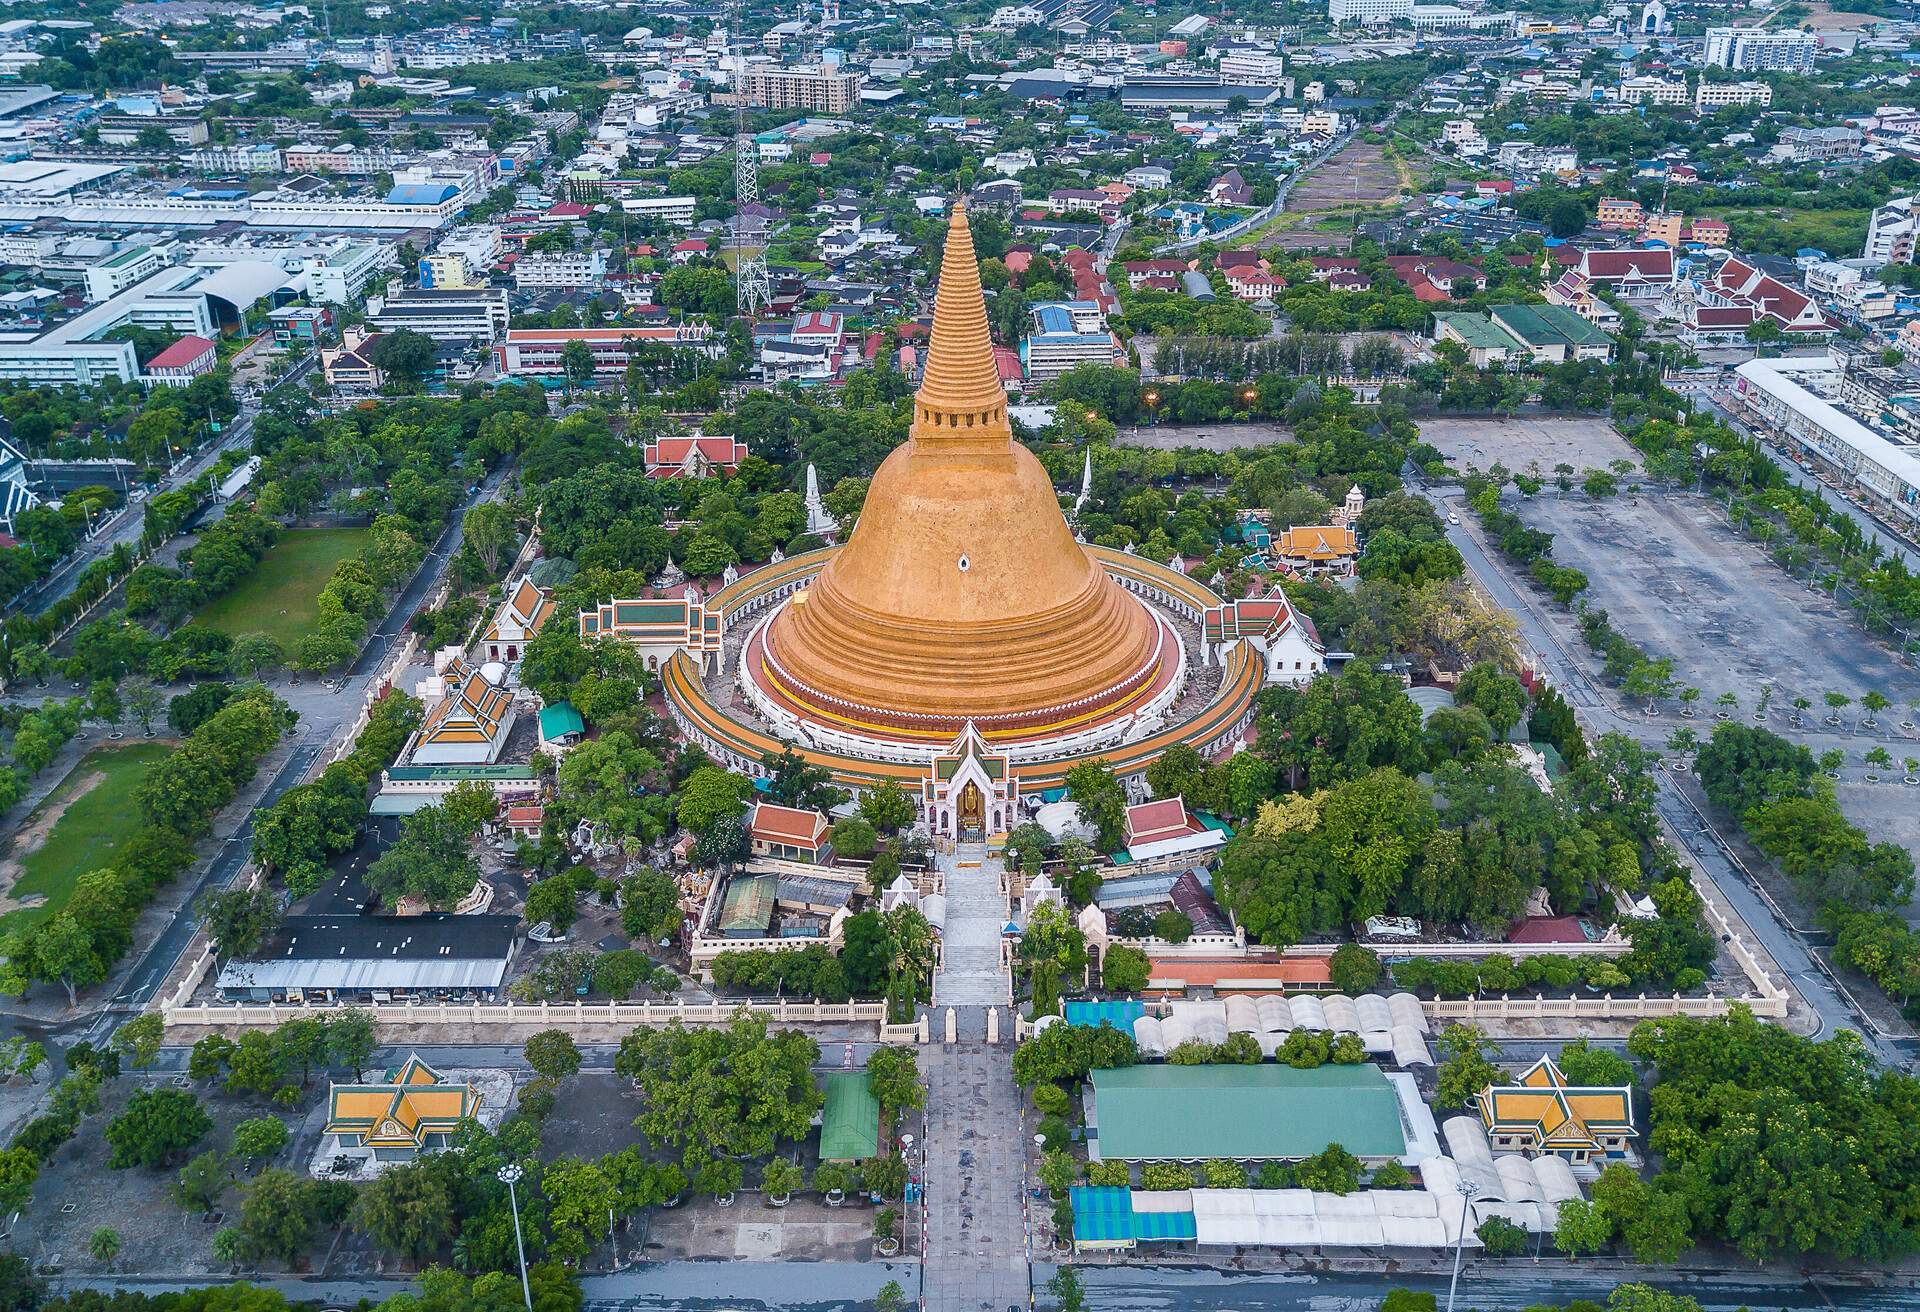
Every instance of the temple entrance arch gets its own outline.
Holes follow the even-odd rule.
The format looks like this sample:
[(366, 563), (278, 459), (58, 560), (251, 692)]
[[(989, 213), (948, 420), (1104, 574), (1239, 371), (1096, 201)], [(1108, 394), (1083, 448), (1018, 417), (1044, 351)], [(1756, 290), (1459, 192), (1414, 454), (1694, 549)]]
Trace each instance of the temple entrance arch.
[(931, 760), (922, 790), (922, 806), (932, 836), (945, 841), (980, 841), (993, 834), (1003, 834), (1015, 824), (1018, 783), (1013, 774), (1009, 757), (990, 748), (970, 721), (952, 745)]

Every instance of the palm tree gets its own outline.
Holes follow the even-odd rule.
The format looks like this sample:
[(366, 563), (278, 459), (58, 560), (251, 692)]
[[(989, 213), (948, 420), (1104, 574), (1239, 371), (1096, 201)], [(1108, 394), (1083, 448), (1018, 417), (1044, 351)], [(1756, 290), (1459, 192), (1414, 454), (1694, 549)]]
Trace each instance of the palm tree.
[(913, 994), (917, 997), (920, 984), (931, 977), (934, 954), (934, 937), (930, 924), (917, 909), (903, 904), (887, 914), (885, 920), (889, 949), (889, 994), (902, 980), (910, 983)]

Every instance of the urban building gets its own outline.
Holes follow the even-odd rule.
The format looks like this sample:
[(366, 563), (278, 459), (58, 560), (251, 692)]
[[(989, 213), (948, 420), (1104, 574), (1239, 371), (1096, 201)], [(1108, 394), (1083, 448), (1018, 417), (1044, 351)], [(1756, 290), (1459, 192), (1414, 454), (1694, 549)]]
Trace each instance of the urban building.
[(389, 265), (391, 249), (379, 243), (342, 243), (325, 254), (309, 257), (303, 264), (310, 298), (324, 305), (345, 306), (354, 304), (380, 271)]
[(477, 342), (493, 346), (507, 331), (510, 320), (509, 293), (503, 288), (443, 289), (406, 290), (377, 304), (369, 301), (367, 319), (370, 326), (382, 332), (407, 330), (421, 333), (440, 341)]
[(1920, 217), (1915, 211), (1916, 196), (1893, 199), (1873, 210), (1861, 257), (1883, 266), (1891, 264), (1912, 264), (1914, 260), (1916, 226), (1920, 224)]
[(1410, 21), (1414, 6), (1412, 0), (1329, 0), (1328, 20), (1335, 25), (1351, 23), (1363, 24), (1382, 23), (1398, 19)]
[(686, 324), (676, 326), (509, 330), (496, 348), (499, 368), (505, 375), (559, 377), (564, 373), (563, 355), (567, 346), (576, 341), (584, 343), (591, 353), (596, 377), (608, 378), (620, 376), (628, 365), (630, 343), (655, 343), (715, 356), (720, 351), (707, 324)]
[(513, 262), (513, 273), (516, 287), (521, 290), (560, 289), (567, 290), (598, 290), (604, 282), (607, 266), (607, 251), (597, 248), (592, 250), (543, 252), (521, 255)]
[(831, 114), (846, 112), (859, 102), (862, 83), (860, 74), (819, 66), (789, 68), (751, 67), (739, 75), (736, 94), (744, 96), (750, 106), (769, 109), (802, 109)]
[(187, 386), (197, 377), (212, 372), (217, 362), (217, 349), (214, 340), (188, 334), (180, 338), (150, 360), (146, 367), (146, 377), (152, 381), (152, 385)]
[(1820, 39), (1812, 32), (1789, 30), (1767, 30), (1755, 27), (1714, 27), (1707, 30), (1704, 37), (1703, 64), (1742, 72), (1765, 71), (1805, 74), (1812, 71)]
[(1702, 78), (1697, 87), (1694, 100), (1696, 110), (1703, 113), (1731, 106), (1758, 105), (1764, 107), (1771, 105), (1773, 94), (1771, 85), (1758, 81), (1714, 82)]
[(143, 280), (169, 266), (172, 261), (168, 253), (150, 245), (140, 245), (120, 252), (86, 269), (84, 277), (87, 298), (90, 303), (100, 303), (117, 296)]
[(1076, 305), (1089, 303), (1046, 303), (1032, 308), (1033, 331), (1021, 339), (1020, 350), (1023, 372), (1028, 381), (1044, 381), (1059, 377), (1080, 363), (1113, 364), (1119, 350), (1095, 305), (1091, 317), (1084, 310), (1076, 311)]

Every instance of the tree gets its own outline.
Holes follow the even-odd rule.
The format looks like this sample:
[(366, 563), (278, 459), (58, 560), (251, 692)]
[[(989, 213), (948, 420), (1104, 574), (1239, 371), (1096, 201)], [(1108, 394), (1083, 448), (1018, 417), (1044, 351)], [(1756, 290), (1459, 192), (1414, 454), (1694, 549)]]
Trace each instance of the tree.
[(289, 1142), (289, 1132), (284, 1122), (273, 1116), (263, 1116), (242, 1121), (234, 1128), (233, 1150), (248, 1162), (273, 1156)]
[(876, 1049), (868, 1059), (866, 1067), (870, 1091), (889, 1115), (918, 1108), (924, 1104), (925, 1091), (919, 1077), (916, 1054), (911, 1047), (888, 1046)]
[(190, 1159), (182, 1168), (171, 1195), (183, 1208), (205, 1213), (216, 1211), (230, 1179), (225, 1155), (216, 1150), (209, 1150)]
[(860, 814), (879, 834), (890, 834), (906, 828), (912, 824), (916, 815), (915, 803), (899, 785), (889, 780), (864, 794), (859, 803)]
[(1527, 1230), (1502, 1216), (1491, 1216), (1479, 1224), (1474, 1233), (1481, 1240), (1485, 1256), (1497, 1258), (1517, 1257), (1525, 1254), (1531, 1246)]
[(33, 1187), (39, 1174), (40, 1160), (33, 1151), (25, 1147), (15, 1146), (0, 1150), (0, 1214), (10, 1214), (23, 1210), (31, 1199)]
[(122, 1250), (122, 1239), (119, 1232), (109, 1227), (102, 1227), (93, 1231), (88, 1240), (88, 1252), (96, 1261), (111, 1265)]
[(274, 1258), (291, 1264), (309, 1244), (318, 1219), (314, 1207), (316, 1195), (310, 1185), (324, 1185), (322, 1181), (305, 1182), (288, 1170), (273, 1167), (257, 1175), (244, 1190), (238, 1228), (243, 1252), (254, 1259)]
[(1057, 1302), (1058, 1312), (1084, 1312), (1085, 1304), (1084, 1288), (1075, 1268), (1069, 1265), (1062, 1265), (1046, 1284), (1047, 1291)]
[(112, 1149), (107, 1165), (117, 1170), (138, 1164), (156, 1170), (195, 1144), (212, 1128), (212, 1122), (196, 1096), (187, 1091), (172, 1089), (142, 1089), (131, 1095), (126, 1111), (108, 1123), (104, 1134)]
[(1151, 976), (1151, 960), (1143, 950), (1125, 945), (1115, 945), (1108, 948), (1101, 962), (1103, 984), (1108, 992), (1134, 994), (1144, 991)]
[(577, 893), (570, 874), (560, 874), (536, 881), (530, 886), (523, 911), (523, 918), (530, 926), (545, 922), (556, 930), (565, 931), (576, 918)]
[(908, 1300), (904, 1290), (897, 1281), (889, 1280), (876, 1294), (873, 1301), (874, 1312), (906, 1312)]
[(453, 1239), (460, 1225), (458, 1194), (461, 1185), (450, 1157), (436, 1155), (393, 1166), (362, 1187), (352, 1213), (353, 1224), (369, 1236), (379, 1248), (407, 1260), (422, 1261), (445, 1248)]
[(328, 1055), (332, 1061), (353, 1068), (356, 1082), (363, 1080), (364, 1066), (376, 1046), (376, 1035), (371, 1015), (362, 1009), (350, 1008), (335, 1013), (329, 1020), (326, 1031)]
[(561, 364), (564, 377), (568, 385), (569, 396), (574, 387), (591, 384), (595, 371), (595, 364), (591, 349), (586, 342), (576, 339), (567, 343), (561, 353)]
[(1081, 820), (1095, 830), (1099, 847), (1104, 851), (1117, 851), (1125, 842), (1126, 795), (1109, 763), (1103, 760), (1082, 762), (1070, 769), (1065, 780), (1067, 796), (1077, 806)]
[(1296, 1170), (1300, 1187), (1342, 1195), (1354, 1192), (1360, 1185), (1361, 1169), (1359, 1160), (1338, 1143), (1331, 1143), (1319, 1153), (1300, 1162)]
[(145, 736), (153, 736), (152, 723), (165, 705), (166, 699), (159, 689), (150, 680), (142, 678), (129, 682), (124, 698), (127, 711), (139, 726)]
[(1613, 1240), (1613, 1222), (1597, 1204), (1582, 1199), (1569, 1199), (1560, 1204), (1554, 1239), (1555, 1247), (1571, 1259), (1599, 1251)]
[(364, 878), (368, 889), (386, 901), (417, 898), (436, 910), (449, 910), (471, 891), (478, 878), (478, 866), (469, 847), (476, 830), (462, 819), (448, 814), (442, 805), (422, 807), (404, 820), (399, 838), (366, 868)]
[(525, 1042), (523, 1053), (528, 1064), (541, 1078), (556, 1081), (569, 1078), (579, 1072), (582, 1062), (582, 1056), (570, 1035), (562, 1030), (553, 1029), (536, 1033)]
[(646, 1108), (635, 1122), (657, 1146), (678, 1150), (688, 1172), (698, 1172), (712, 1157), (766, 1156), (781, 1142), (801, 1140), (822, 1097), (811, 1080), (811, 1066), (820, 1053), (814, 1039), (792, 1030), (769, 1035), (764, 1019), (741, 1013), (724, 1029), (687, 1030), (677, 1024), (634, 1031), (623, 1041), (614, 1065), (618, 1075), (636, 1081), (647, 1098)]
[(1481, 662), (1472, 666), (1462, 674), (1455, 690), (1456, 701), (1481, 710), (1499, 738), (1504, 740), (1508, 734), (1524, 717), (1527, 705), (1527, 691), (1519, 679), (1491, 662)]
[(269, 888), (225, 888), (211, 892), (202, 898), (198, 909), (202, 924), (220, 954), (225, 957), (244, 957), (253, 954), (282, 921), (282, 909), (279, 899)]
[(487, 501), (474, 506), (465, 512), (461, 526), (462, 541), (473, 548), (490, 575), (498, 575), (520, 534), (512, 512), (497, 502)]
[(156, 1059), (164, 1037), (164, 1021), (159, 1012), (145, 1012), (115, 1030), (110, 1042), (112, 1049), (121, 1054), (133, 1068), (143, 1070), (152, 1065)]
[(680, 824), (703, 836), (723, 819), (738, 819), (745, 807), (746, 799), (752, 790), (750, 782), (744, 777), (713, 766), (703, 766), (693, 772), (682, 786), (676, 816)]
[(677, 932), (681, 923), (678, 886), (673, 878), (651, 867), (643, 867), (621, 884), (622, 928), (631, 940), (642, 941), (672, 938)]
[(414, 391), (433, 368), (436, 357), (436, 349), (432, 338), (408, 328), (380, 335), (371, 348), (372, 361), (398, 390)]
[(1373, 988), (1379, 981), (1382, 968), (1378, 955), (1363, 945), (1348, 943), (1336, 949), (1329, 960), (1330, 977), (1336, 989), (1347, 994), (1363, 993)]
[(562, 1258), (577, 1260), (584, 1257), (606, 1231), (610, 1214), (614, 1211), (618, 1200), (614, 1182), (602, 1164), (564, 1156), (548, 1164), (542, 1176), (540, 1188), (548, 1203), (552, 1251)]
[(1633, 1065), (1626, 1057), (1604, 1048), (1593, 1048), (1585, 1038), (1564, 1044), (1555, 1061), (1570, 1085), (1590, 1087), (1619, 1087), (1632, 1085), (1634, 1081)]
[(1444, 1059), (1438, 1073), (1436, 1100), (1442, 1107), (1467, 1107), (1480, 1092), (1500, 1078), (1499, 1070), (1485, 1056), (1488, 1045), (1484, 1032), (1474, 1025), (1451, 1025), (1439, 1035), (1437, 1042)]

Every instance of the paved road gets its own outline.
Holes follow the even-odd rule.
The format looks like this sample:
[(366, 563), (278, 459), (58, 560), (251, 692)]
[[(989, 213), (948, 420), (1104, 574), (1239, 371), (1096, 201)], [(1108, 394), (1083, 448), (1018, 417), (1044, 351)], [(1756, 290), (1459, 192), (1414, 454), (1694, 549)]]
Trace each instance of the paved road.
[[(14, 609), (31, 616), (40, 616), (70, 592), (85, 568), (111, 552), (117, 545), (137, 546), (144, 524), (144, 502), (126, 505), (97, 535), (76, 549), (58, 569), (21, 598)], [(154, 491), (159, 492), (186, 485), (212, 465), (224, 451), (240, 447), (251, 441), (251, 430), (259, 405), (243, 402), (240, 412), (218, 442), (200, 452), (179, 469), (164, 477)], [(298, 381), (312, 366), (317, 357), (310, 356), (296, 363), (273, 387)]]
[[(722, 1308), (754, 1312), (862, 1312), (885, 1282), (896, 1281), (911, 1300), (918, 1276), (911, 1263), (777, 1263), (730, 1261), (644, 1264), (620, 1273), (584, 1277), (582, 1285), (590, 1312), (674, 1312)], [(1375, 1274), (1209, 1270), (1184, 1266), (1080, 1265), (1087, 1307), (1098, 1312), (1368, 1312), (1394, 1287), (1432, 1291), (1444, 1302), (1447, 1277), (1422, 1270)], [(1591, 1262), (1574, 1267), (1551, 1258), (1538, 1263), (1523, 1259), (1498, 1265), (1470, 1260), (1462, 1273), (1459, 1296), (1461, 1308), (1514, 1309), (1586, 1298), (1603, 1305), (1615, 1284), (1635, 1278), (1697, 1299), (1708, 1312), (1754, 1309), (1851, 1309), (1857, 1312), (1909, 1312), (1917, 1298), (1911, 1287), (1859, 1288), (1803, 1281), (1772, 1283), (1743, 1274), (1679, 1280), (1638, 1268), (1606, 1268)], [(411, 1284), (367, 1279), (342, 1281), (268, 1277), (252, 1282), (280, 1290), (292, 1300), (350, 1307), (363, 1298), (376, 1303)], [(220, 1281), (119, 1276), (54, 1280), (54, 1290), (169, 1292)], [(1035, 1266), (1036, 1290), (1052, 1276), (1053, 1267)], [(993, 1307), (1027, 1308), (1025, 1297)]]
[[(412, 615), (435, 586), (461, 543), (461, 522), (466, 510), (495, 494), (510, 468), (505, 464), (486, 479), (462, 503), (345, 678), (324, 698), (301, 698), (302, 714), (293, 751), (253, 809), (268, 806), (301, 781), (311, 765), (331, 748), (342, 728), (357, 718), (374, 675), (382, 668)], [(191, 944), (198, 923), (190, 909), (204, 893), (231, 885), (248, 860), (253, 823), (252, 810), (238, 830), (227, 839), (204, 870), (184, 906), (144, 954), (120, 993), (90, 1019), (79, 1023), (85, 1032), (74, 1037), (103, 1038), (127, 1016), (144, 1008), (179, 963)], [(76, 1027), (72, 1024), (56, 1028), (65, 1031)]]
[(1793, 457), (1768, 431), (1754, 427), (1726, 407), (1720, 396), (1703, 383), (1680, 384), (1675, 388), (1705, 406), (1739, 432), (1757, 440), (1773, 457), (1790, 482), (1796, 486), (1825, 494), (1827, 500), (1856, 522), (1870, 541), (1877, 543), (1889, 555), (1903, 559), (1910, 568), (1920, 569), (1920, 550), (1894, 527), (1863, 507), (1856, 505), (1841, 492), (1801, 468)]
[[(1789, 925), (1768, 897), (1742, 873), (1713, 834), (1701, 832), (1704, 823), (1664, 771), (1658, 775), (1658, 810), (1670, 823), (1725, 901), (1737, 912), (1818, 1017), (1823, 1034), (1849, 1028), (1861, 1033), (1878, 1059), (1902, 1067), (1910, 1058), (1897, 1046), (1879, 1037), (1875, 1027), (1845, 998), (1840, 987), (1817, 960), (1805, 939)], [(1619, 714), (1540, 612), (1532, 598), (1516, 588), (1482, 543), (1477, 530), (1469, 526), (1470, 515), (1461, 515), (1462, 524), (1448, 526), (1447, 537), (1462, 555), (1473, 575), (1494, 601), (1515, 614), (1525, 638), (1544, 662), (1549, 677), (1592, 732), (1619, 731), (1644, 742), (1649, 732), (1645, 720)], [(1429, 488), (1421, 490), (1443, 514), (1463, 509), (1456, 491), (1452, 499)]]

